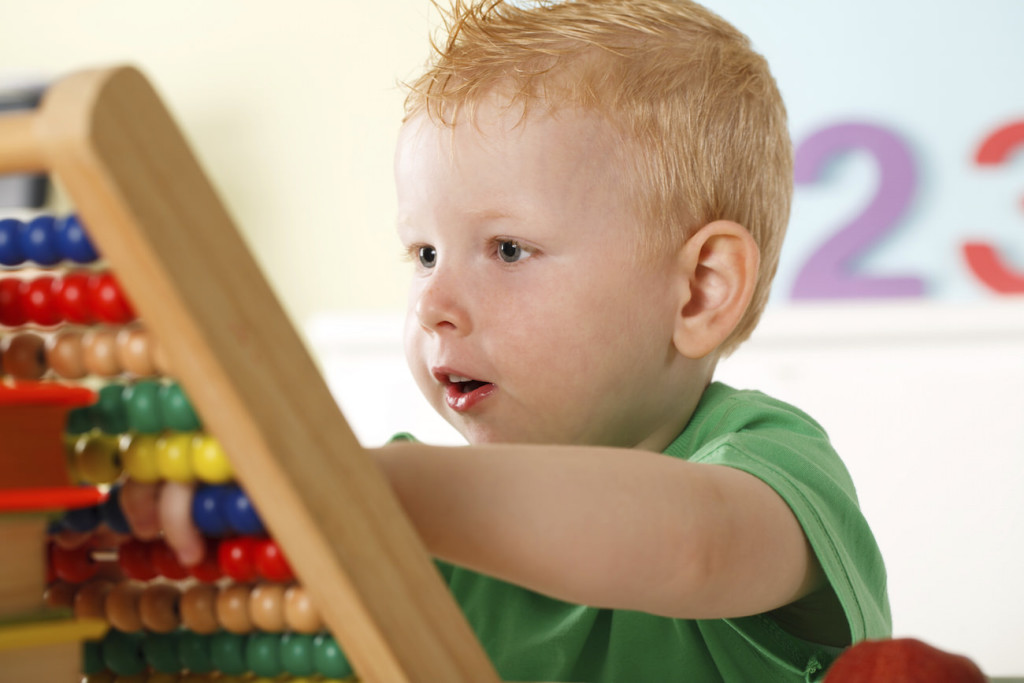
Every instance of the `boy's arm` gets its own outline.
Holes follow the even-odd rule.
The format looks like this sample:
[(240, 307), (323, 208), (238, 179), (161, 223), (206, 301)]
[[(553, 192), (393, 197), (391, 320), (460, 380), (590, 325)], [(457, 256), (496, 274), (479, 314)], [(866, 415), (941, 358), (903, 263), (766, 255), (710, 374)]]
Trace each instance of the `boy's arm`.
[(777, 493), (758, 478), (733, 468), (692, 463), (648, 451), (577, 447), (487, 445), (462, 448), (443, 448), (414, 444), (397, 444), (373, 452), (430, 551), (443, 559), (567, 601), (594, 606), (637, 610), (677, 618), (724, 618), (760, 613), (790, 604), (821, 585), (823, 573), (792, 511)]

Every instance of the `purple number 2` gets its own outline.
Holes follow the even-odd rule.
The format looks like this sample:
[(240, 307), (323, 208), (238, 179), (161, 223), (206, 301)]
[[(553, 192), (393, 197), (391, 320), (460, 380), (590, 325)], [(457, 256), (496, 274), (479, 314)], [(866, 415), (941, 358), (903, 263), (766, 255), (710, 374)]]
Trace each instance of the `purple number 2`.
[(913, 194), (916, 177), (913, 159), (905, 144), (891, 132), (875, 125), (851, 123), (833, 126), (813, 134), (801, 143), (795, 153), (795, 182), (799, 185), (821, 181), (829, 162), (852, 151), (861, 150), (869, 152), (879, 164), (879, 186), (869, 204), (856, 216), (844, 225), (813, 254), (796, 276), (791, 295), (795, 299), (902, 297), (921, 296), (924, 292), (924, 281), (916, 277), (875, 277), (857, 273), (857, 259), (896, 227)]

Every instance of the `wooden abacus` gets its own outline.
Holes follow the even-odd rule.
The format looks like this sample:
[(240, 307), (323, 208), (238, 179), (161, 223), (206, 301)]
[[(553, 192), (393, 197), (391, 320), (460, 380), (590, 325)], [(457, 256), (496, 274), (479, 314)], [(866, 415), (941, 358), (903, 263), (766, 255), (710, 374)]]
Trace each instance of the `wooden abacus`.
[(369, 682), (480, 683), (498, 680), (495, 672), (382, 475), (354, 437), (315, 366), (173, 120), (144, 76), (132, 67), (78, 72), (51, 85), (37, 112), (0, 116), (0, 173), (47, 172), (63, 187), (149, 330), (159, 339), (168, 361), (209, 428), (220, 440), (238, 477), (317, 605), (326, 625), (343, 646), (361, 679)]

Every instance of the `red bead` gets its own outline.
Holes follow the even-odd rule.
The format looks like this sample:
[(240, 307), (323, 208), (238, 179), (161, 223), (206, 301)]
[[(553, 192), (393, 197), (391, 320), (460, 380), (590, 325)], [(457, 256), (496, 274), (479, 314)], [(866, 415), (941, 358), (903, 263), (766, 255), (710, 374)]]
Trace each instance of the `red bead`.
[(258, 573), (264, 578), (272, 582), (286, 583), (294, 580), (294, 575), (283, 553), (274, 539), (260, 539), (257, 543), (255, 554), (255, 562)]
[(188, 570), (191, 575), (200, 581), (206, 583), (212, 583), (218, 581), (223, 575), (219, 565), (218, 550), (219, 542), (214, 539), (206, 539), (206, 548), (202, 560), (198, 564), (191, 567)]
[(54, 298), (54, 278), (50, 276), (42, 276), (28, 282), (23, 291), (23, 306), (28, 319), (40, 325), (49, 326), (55, 325), (61, 322), (63, 317)]
[(189, 572), (178, 560), (173, 550), (164, 541), (157, 541), (150, 544), (149, 549), (150, 559), (155, 571), (161, 576), (171, 579), (178, 580), (183, 579), (189, 576)]
[(96, 321), (89, 302), (88, 289), (89, 274), (81, 271), (74, 271), (66, 274), (60, 279), (54, 282), (54, 292), (56, 305), (66, 321), (70, 323), (83, 324), (90, 324)]
[(254, 562), (256, 550), (256, 539), (252, 537), (238, 537), (222, 540), (218, 549), (218, 562), (221, 570), (224, 574), (238, 582), (251, 582), (258, 576)]
[(91, 557), (91, 549), (85, 545), (74, 548), (63, 548), (57, 545), (52, 545), (50, 555), (53, 571), (59, 579), (72, 583), (81, 583), (93, 577), (98, 572), (98, 566)]
[(131, 539), (118, 548), (118, 563), (123, 573), (129, 578), (145, 581), (155, 578), (158, 574), (154, 566), (150, 549), (150, 544), (137, 539)]
[(95, 317), (101, 321), (114, 324), (122, 324), (134, 320), (135, 315), (122, 290), (112, 274), (108, 272), (92, 274), (88, 281), (88, 295), (90, 306)]
[(0, 324), (13, 327), (25, 324), (28, 319), (24, 309), (24, 302), (22, 293), (23, 281), (16, 278), (1, 278), (0, 283)]

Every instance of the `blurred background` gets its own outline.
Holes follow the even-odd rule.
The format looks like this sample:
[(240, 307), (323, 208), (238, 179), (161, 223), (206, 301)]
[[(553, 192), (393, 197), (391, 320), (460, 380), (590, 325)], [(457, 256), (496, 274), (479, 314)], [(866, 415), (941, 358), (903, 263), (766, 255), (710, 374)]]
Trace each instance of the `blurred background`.
[[(836, 3), (817, 0), (709, 0), (706, 4), (740, 27), (769, 60), (788, 104), (797, 160), (797, 184), (792, 222), (770, 309), (755, 337), (722, 365), (720, 377), (733, 385), (762, 389), (803, 407), (825, 425), (855, 477), (863, 506), (887, 558), (896, 634), (914, 636), (975, 659), (989, 675), (1024, 675), (1024, 581), (1024, 500), (1024, 93), (1024, 51), (1018, 38), (1024, 23), (1024, 3), (1013, 0)], [(0, 0), (0, 93), (40, 85), (75, 69), (121, 63), (139, 65), (157, 86), (229, 207), (364, 444), (377, 445), (401, 429), (442, 444), (459, 440), (424, 404), (403, 367), (400, 334), (408, 270), (393, 232), (394, 204), (390, 164), (404, 96), (399, 84), (419, 72), (437, 16), (427, 0), (295, 0), (284, 6), (264, 0), (180, 0), (173, 4), (110, 0)]]

